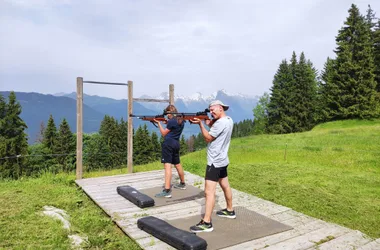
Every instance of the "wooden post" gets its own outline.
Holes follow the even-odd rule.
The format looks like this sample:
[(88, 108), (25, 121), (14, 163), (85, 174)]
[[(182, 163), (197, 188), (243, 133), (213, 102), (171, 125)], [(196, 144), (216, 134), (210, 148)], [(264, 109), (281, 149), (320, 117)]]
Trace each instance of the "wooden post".
[(81, 77), (77, 77), (77, 142), (76, 163), (76, 179), (82, 179), (83, 168), (82, 167), (82, 156), (83, 143), (82, 139), (83, 135), (83, 78)]
[(133, 173), (133, 118), (129, 116), (134, 113), (133, 112), (133, 83), (132, 81), (128, 81), (128, 117), (128, 122), (127, 149), (127, 165), (128, 173)]
[(169, 87), (169, 103), (170, 105), (174, 105), (174, 84), (170, 84)]

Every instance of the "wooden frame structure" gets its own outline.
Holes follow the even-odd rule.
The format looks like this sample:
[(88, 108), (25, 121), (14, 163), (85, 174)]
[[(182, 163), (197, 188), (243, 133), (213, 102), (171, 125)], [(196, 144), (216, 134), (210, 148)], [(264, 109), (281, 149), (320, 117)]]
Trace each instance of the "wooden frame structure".
[(168, 103), (172, 105), (174, 104), (174, 85), (172, 84), (169, 85), (169, 99), (163, 100), (159, 99), (155, 99), (133, 98), (133, 81), (128, 81), (128, 83), (113, 83), (109, 82), (87, 81), (83, 81), (83, 77), (77, 77), (77, 123), (76, 164), (76, 179), (82, 179), (83, 175), (83, 83), (98, 84), (115, 85), (128, 86), (128, 102), (127, 115), (128, 119), (127, 154), (127, 167), (128, 173), (133, 173), (133, 118), (129, 115), (133, 114), (133, 101), (144, 102), (161, 102)]

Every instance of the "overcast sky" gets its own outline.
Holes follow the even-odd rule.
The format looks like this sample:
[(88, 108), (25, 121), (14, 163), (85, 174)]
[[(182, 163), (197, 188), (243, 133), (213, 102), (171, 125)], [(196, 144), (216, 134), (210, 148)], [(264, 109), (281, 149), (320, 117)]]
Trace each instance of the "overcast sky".
[[(86, 80), (117, 82), (126, 82), (131, 79), (134, 83), (134, 96), (148, 95), (154, 96), (168, 90), (168, 84), (175, 84), (175, 95), (188, 95), (199, 92), (207, 96), (218, 90), (223, 89), (232, 94), (240, 93), (251, 96), (261, 95), (270, 89), (274, 75), (282, 59), (290, 59), (293, 50), (299, 55), (303, 51), (318, 70), (322, 70), (327, 57), (334, 57), (335, 37), (348, 16), (348, 10), (353, 2), (359, 7), (361, 13), (365, 15), (368, 3), (380, 17), (380, 0), (357, 1), (341, 0), (192, 0), (122, 0), (118, 1), (82, 0), (0, 0), (0, 90), (9, 90), (52, 94), (60, 92), (76, 92), (76, 77), (81, 76)], [(106, 96), (119, 99), (127, 97), (127, 87), (85, 84), (84, 89), (86, 94)]]

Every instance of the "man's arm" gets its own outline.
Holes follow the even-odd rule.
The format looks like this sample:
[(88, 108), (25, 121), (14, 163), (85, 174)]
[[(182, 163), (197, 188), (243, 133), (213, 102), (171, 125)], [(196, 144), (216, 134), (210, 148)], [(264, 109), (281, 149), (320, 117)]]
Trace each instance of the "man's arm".
[(206, 142), (213, 142), (211, 141), (215, 140), (215, 138), (209, 134), (209, 133), (205, 127), (203, 123), (200, 119), (196, 118), (195, 117), (192, 121), (193, 123), (198, 124), (199, 124), (201, 132)]

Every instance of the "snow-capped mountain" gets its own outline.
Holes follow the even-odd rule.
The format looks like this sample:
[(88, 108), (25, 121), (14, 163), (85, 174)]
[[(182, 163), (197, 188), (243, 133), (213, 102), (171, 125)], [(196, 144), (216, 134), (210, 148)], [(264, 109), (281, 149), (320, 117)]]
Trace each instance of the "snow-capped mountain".
[[(259, 97), (251, 97), (241, 94), (229, 94), (224, 90), (220, 90), (210, 95), (204, 95), (199, 92), (192, 94), (188, 96), (183, 96), (175, 95), (175, 105), (179, 112), (196, 112), (205, 110), (210, 102), (217, 99), (221, 101), (230, 106), (228, 113), (228, 115), (233, 118), (236, 123), (245, 119), (253, 119), (253, 109), (258, 101)], [(167, 106), (167, 104), (161, 103), (141, 102), (140, 104), (148, 109), (153, 110), (159, 113)], [(147, 96), (145, 95), (140, 98), (164, 99), (168, 99), (168, 92), (164, 92), (157, 96)]]

